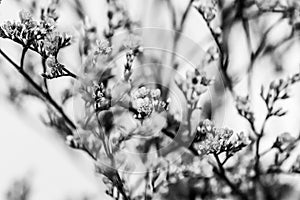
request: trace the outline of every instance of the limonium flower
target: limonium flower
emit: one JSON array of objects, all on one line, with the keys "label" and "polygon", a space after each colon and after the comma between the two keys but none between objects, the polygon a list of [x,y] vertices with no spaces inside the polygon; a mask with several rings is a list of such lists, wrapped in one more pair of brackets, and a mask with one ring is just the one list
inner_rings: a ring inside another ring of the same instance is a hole
[{"label": "limonium flower", "polygon": [[207,119],[201,122],[200,122],[197,128],[197,129],[194,147],[195,147],[199,154],[218,154],[224,152],[228,152],[226,153],[232,154],[240,150],[248,144],[249,142],[248,138],[243,132],[235,134],[234,131],[227,128],[216,128],[213,122]]},{"label": "limonium flower", "polygon": [[217,1],[215,0],[200,0],[202,1],[197,1],[195,2],[195,6],[198,10],[200,12],[203,14],[204,19],[210,22],[211,21],[215,18],[217,11]]},{"label": "limonium flower", "polygon": [[25,47],[30,48],[40,54],[46,59],[50,56],[57,56],[58,52],[60,49],[70,45],[71,41],[71,36],[65,33],[62,33],[55,31],[56,27],[56,21],[58,17],[52,13],[51,9],[46,13],[44,12],[42,13],[41,20],[38,21],[34,20],[30,12],[23,10],[19,13],[20,22],[12,22],[8,21],[0,26],[0,37],[9,39],[15,42],[20,44]]},{"label": "limonium flower", "polygon": [[138,113],[134,116],[139,119],[143,119],[150,116],[153,111],[161,112],[166,109],[167,109],[168,103],[161,100],[160,99],[161,95],[161,91],[158,89],[149,89],[145,87],[141,87],[136,90],[134,90],[131,94],[131,98],[132,106],[136,111]]}]

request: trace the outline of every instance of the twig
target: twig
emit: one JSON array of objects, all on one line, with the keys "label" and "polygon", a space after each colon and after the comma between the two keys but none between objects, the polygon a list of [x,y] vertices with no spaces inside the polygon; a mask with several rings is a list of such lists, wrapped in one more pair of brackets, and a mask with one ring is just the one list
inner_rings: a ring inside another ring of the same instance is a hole
[{"label": "twig", "polygon": [[272,116],[269,110],[263,122],[261,130],[259,134],[257,134],[256,146],[255,155],[255,167],[256,177],[258,178],[259,174],[260,176],[260,171],[259,166],[260,156],[261,156],[259,152],[260,146],[260,142],[262,137],[263,137],[265,130],[266,123],[268,119]]},{"label": "twig", "polygon": [[67,73],[67,76],[69,76],[75,79],[79,78],[76,76],[78,75],[76,75],[67,69],[67,68],[64,67],[61,69]]},{"label": "twig", "polygon": [[233,96],[234,97],[236,96],[233,90],[233,87],[232,82],[227,72],[228,64],[229,66],[229,61],[228,56],[225,56],[225,51],[223,47],[213,29],[210,24],[210,22],[206,19],[204,14],[203,11],[199,10],[198,11],[202,17],[206,24],[214,41],[218,48],[220,53],[220,69],[222,73],[225,83],[225,84],[228,88]]},{"label": "twig", "polygon": [[246,200],[249,198],[237,188],[237,186],[232,183],[229,179],[226,174],[226,172],[217,154],[215,153],[214,152],[214,157],[217,162],[219,170],[215,169],[214,171],[220,176],[232,190],[234,193],[241,197],[241,199]]},{"label": "twig", "polygon": [[37,91],[53,106],[61,115],[66,121],[66,123],[70,125],[72,127],[70,128],[76,129],[76,127],[75,125],[64,112],[62,108],[55,102],[51,96],[47,93],[35,82],[33,80],[26,72],[22,69],[4,52],[0,48],[0,53],[7,61],[11,63],[14,67]]},{"label": "twig", "polygon": [[[44,58],[42,58],[42,62],[43,72],[45,74],[47,69],[46,64],[46,59]],[[47,78],[45,77],[43,77],[44,85],[47,93],[49,93],[48,85]]]},{"label": "twig", "polygon": [[[179,27],[176,27],[175,34],[173,41],[173,43],[171,61],[170,65],[176,70],[178,66],[175,61],[175,56],[176,56],[175,52],[176,52],[179,40],[184,28],[185,24],[188,14],[192,7],[194,0],[190,0],[182,16]],[[163,94],[162,98],[166,100],[168,96],[169,90],[169,88],[168,90],[171,80],[171,79],[173,76],[171,73],[170,76],[167,77],[167,81],[166,82],[167,86],[165,88],[165,92],[163,92]],[[172,22],[175,23],[175,21]],[[172,73],[174,73],[173,70]]]},{"label": "twig", "polygon": [[23,69],[24,69],[24,61],[26,53],[28,49],[28,47],[26,46],[24,47],[23,48],[21,58],[20,64],[20,68]]}]

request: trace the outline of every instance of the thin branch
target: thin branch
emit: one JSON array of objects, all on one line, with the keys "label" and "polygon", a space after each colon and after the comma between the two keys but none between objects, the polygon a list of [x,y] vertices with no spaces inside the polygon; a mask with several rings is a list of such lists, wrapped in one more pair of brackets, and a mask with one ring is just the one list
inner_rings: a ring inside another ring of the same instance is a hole
[{"label": "thin branch", "polygon": [[28,50],[28,47],[24,46],[26,47],[23,47],[21,58],[20,64],[20,68],[23,69],[24,69],[24,62],[27,50]]},{"label": "thin branch", "polygon": [[255,168],[256,176],[257,178],[260,174],[260,170],[259,168],[260,162],[260,158],[261,156],[259,152],[260,150],[260,143],[261,139],[263,136],[265,131],[265,127],[268,119],[272,116],[270,112],[269,110],[263,122],[262,127],[260,133],[256,136],[258,137],[256,141],[255,159]]},{"label": "thin branch", "polygon": [[226,172],[217,154],[215,154],[217,153],[213,154],[215,159],[217,162],[219,170],[215,169],[214,171],[219,175],[219,177],[223,179],[226,183],[232,190],[234,193],[241,197],[241,199],[247,200],[248,198],[245,194],[240,191],[239,188],[230,181],[226,174]]},{"label": "thin branch", "polygon": [[172,24],[174,31],[177,27],[176,12],[174,7],[171,1],[172,0],[166,0],[170,10],[172,19]]},{"label": "thin branch", "polygon": [[70,125],[71,128],[76,129],[76,127],[75,125],[64,112],[62,108],[55,102],[51,96],[47,93],[35,82],[33,80],[30,76],[13,61],[7,54],[0,49],[0,53],[7,61],[11,63],[14,67],[37,91],[53,106],[61,115],[66,121],[66,123]]},{"label": "thin branch", "polygon": [[186,9],[182,16],[179,28],[177,31],[180,32],[182,32],[184,28],[185,22],[187,18],[187,16],[191,8],[194,1],[195,0],[190,0]]},{"label": "thin branch", "polygon": [[67,76],[69,76],[75,79],[79,78],[76,76],[78,75],[76,75],[67,69],[67,68],[64,67],[61,69],[67,73]]},{"label": "thin branch", "polygon": [[[176,56],[175,52],[176,52],[179,40],[184,28],[185,24],[188,14],[192,7],[194,0],[190,0],[185,10],[181,19],[179,27],[177,27],[175,31],[175,35],[173,41],[173,45],[172,50],[173,54],[171,56],[171,61],[170,65],[176,70],[178,66],[175,61],[175,56]],[[170,84],[172,75],[169,75],[166,82],[167,86],[165,88],[165,92],[163,92],[163,94],[162,98],[166,100],[168,96],[169,90],[169,88],[168,90]],[[173,23],[175,23],[174,20]]]},{"label": "thin branch", "polygon": [[229,64],[229,60],[228,56],[225,56],[225,51],[222,45],[210,24],[210,23],[205,17],[204,12],[199,9],[198,11],[202,17],[206,24],[215,43],[220,53],[220,69],[222,73],[225,83],[225,84],[228,88],[235,99],[235,92],[233,91],[233,87],[231,79],[228,74],[227,71],[228,66]]},{"label": "thin branch", "polygon": [[[43,72],[45,74],[47,69],[46,64],[46,59],[44,58],[42,58],[42,62]],[[44,85],[47,93],[49,93],[48,85],[47,78],[45,77],[43,77]]]},{"label": "thin branch", "polygon": [[226,157],[223,161],[222,164],[222,166],[234,155],[229,154],[231,155],[226,155]]}]

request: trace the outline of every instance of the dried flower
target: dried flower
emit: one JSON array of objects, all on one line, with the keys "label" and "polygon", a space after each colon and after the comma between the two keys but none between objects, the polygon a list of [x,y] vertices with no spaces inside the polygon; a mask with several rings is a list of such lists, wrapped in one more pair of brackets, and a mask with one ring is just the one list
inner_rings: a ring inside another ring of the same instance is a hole
[{"label": "dried flower", "polygon": [[165,101],[160,100],[160,95],[161,93],[159,89],[148,89],[145,87],[141,87],[131,93],[132,105],[133,108],[135,109],[137,113],[136,113],[135,117],[139,119],[143,119],[150,116],[153,111],[161,112],[167,109],[168,105],[168,102],[163,102]]},{"label": "dried flower", "polygon": [[217,11],[216,7],[217,5],[217,1],[213,0],[206,0],[204,1],[198,1],[196,6],[196,2],[195,5],[196,9],[201,13],[206,21],[210,22],[215,18]]},{"label": "dried flower", "polygon": [[47,34],[47,35],[41,44],[42,45],[40,48],[40,53],[41,53],[46,57],[52,56],[56,56],[61,48],[63,48],[68,46],[71,44],[71,40],[72,38],[69,34],[65,33],[54,32]]},{"label": "dried flower", "polygon": [[44,73],[42,73],[42,76],[48,79],[58,78],[59,77],[69,75],[64,72],[64,65],[63,65],[58,62],[57,61],[54,57],[51,57],[47,59],[46,66],[51,70]]},{"label": "dried flower", "polygon": [[243,134],[245,133],[234,134],[232,130],[225,128],[216,128],[213,122],[207,119],[203,121],[202,121],[197,128],[196,136],[195,140],[194,147],[198,150],[199,154],[218,154],[224,152],[226,152],[231,155],[236,152],[240,150],[249,143],[248,138]]},{"label": "dried flower", "polygon": [[40,54],[45,59],[50,56],[57,56],[59,50],[71,44],[71,38],[68,34],[64,33],[55,32],[57,16],[53,14],[55,8],[48,8],[47,12],[43,11],[40,21],[33,20],[31,13],[27,11],[23,10],[19,13],[20,22],[11,22],[9,21],[0,26],[0,37],[10,39],[17,43],[18,43],[25,47],[30,48]]}]

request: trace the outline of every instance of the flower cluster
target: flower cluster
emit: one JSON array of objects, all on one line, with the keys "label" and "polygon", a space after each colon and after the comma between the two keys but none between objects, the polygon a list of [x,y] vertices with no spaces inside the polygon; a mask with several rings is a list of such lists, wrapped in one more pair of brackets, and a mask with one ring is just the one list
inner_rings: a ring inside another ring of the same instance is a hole
[{"label": "flower cluster", "polygon": [[64,65],[63,65],[59,63],[52,57],[51,57],[47,60],[46,64],[47,63],[48,68],[50,68],[50,71],[47,71],[43,73],[42,74],[43,77],[49,79],[57,78],[62,76],[66,76],[67,75],[64,71]]},{"label": "flower cluster", "polygon": [[54,8],[50,9],[50,7],[46,12],[42,12],[41,21],[35,21],[32,16],[30,12],[22,10],[19,14],[20,22],[11,22],[9,21],[4,24],[0,26],[0,37],[10,39],[18,43],[39,53],[45,58],[51,56],[56,56],[61,48],[68,46],[71,42],[71,38],[68,34],[55,31],[56,25],[57,16],[54,11]]},{"label": "flower cluster", "polygon": [[217,1],[215,0],[206,0],[204,1],[199,1],[194,4],[198,4],[195,6],[200,13],[202,14],[206,21],[210,22],[215,18],[217,11],[216,6],[217,8]]},{"label": "flower cluster", "polygon": [[225,151],[228,155],[232,155],[236,152],[240,150],[244,147],[249,143],[248,139],[243,132],[235,134],[234,133],[233,131],[227,128],[216,128],[213,122],[207,119],[199,123],[196,132],[196,136],[194,146],[196,150],[197,150],[199,154],[219,154]]},{"label": "flower cluster", "polygon": [[196,103],[199,99],[201,95],[205,92],[206,92],[208,86],[212,83],[212,79],[207,78],[206,74],[204,72],[200,73],[199,71],[195,69],[194,71],[187,71],[186,76],[186,80],[181,80],[176,82],[179,88],[181,89],[185,96],[188,102],[192,104]]},{"label": "flower cluster", "polygon": [[153,111],[160,112],[165,111],[168,107],[168,102],[163,102],[165,101],[160,100],[161,92],[159,89],[149,89],[145,87],[141,87],[131,93],[131,100],[133,109],[136,111],[135,117],[138,119],[145,119],[145,118],[150,116]]}]

